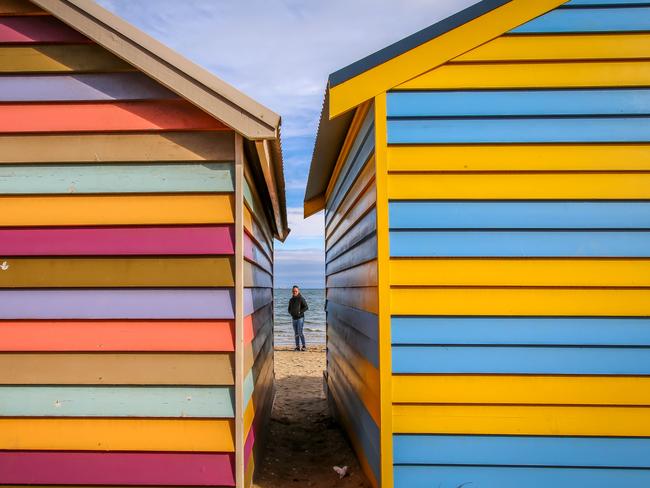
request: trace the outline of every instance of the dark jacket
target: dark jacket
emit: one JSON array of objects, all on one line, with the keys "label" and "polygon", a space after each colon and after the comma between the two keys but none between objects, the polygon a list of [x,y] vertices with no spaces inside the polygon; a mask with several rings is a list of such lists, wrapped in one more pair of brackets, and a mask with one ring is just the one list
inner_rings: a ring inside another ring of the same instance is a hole
[{"label": "dark jacket", "polygon": [[304,312],[308,310],[308,305],[306,301],[302,295],[298,294],[297,296],[293,297],[289,300],[288,309],[289,314],[291,315],[293,319],[298,319],[304,317]]}]

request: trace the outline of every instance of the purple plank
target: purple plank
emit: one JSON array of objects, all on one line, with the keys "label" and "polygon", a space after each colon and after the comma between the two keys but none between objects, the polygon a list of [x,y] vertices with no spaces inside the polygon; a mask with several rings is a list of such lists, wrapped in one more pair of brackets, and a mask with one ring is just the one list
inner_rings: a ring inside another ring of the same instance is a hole
[{"label": "purple plank", "polygon": [[121,453],[81,452],[24,452],[9,451],[0,453],[0,484],[32,484],[140,485],[235,486],[233,471],[234,455],[227,453]]},{"label": "purple plank", "polygon": [[52,16],[18,16],[16,17],[8,16],[6,17],[0,17],[0,42],[5,43],[38,43],[43,42],[66,43],[88,43],[92,41]]},{"label": "purple plank", "polygon": [[158,100],[177,99],[178,96],[142,73],[108,73],[106,74],[45,75],[29,76],[12,75],[0,77],[0,102],[43,101],[91,101],[114,100]]},{"label": "purple plank", "polygon": [[0,319],[230,319],[234,318],[234,295],[232,289],[87,289],[83,289],[53,290],[0,290]]}]

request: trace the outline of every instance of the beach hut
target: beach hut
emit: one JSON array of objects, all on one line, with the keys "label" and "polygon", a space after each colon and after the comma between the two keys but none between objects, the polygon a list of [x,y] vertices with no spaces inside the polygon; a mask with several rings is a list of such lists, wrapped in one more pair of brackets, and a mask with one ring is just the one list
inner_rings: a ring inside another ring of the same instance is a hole
[{"label": "beach hut", "polygon": [[89,0],[0,0],[0,485],[58,485],[249,486],[273,400],[273,239],[285,239],[287,228],[279,129],[280,117]]},{"label": "beach hut", "polygon": [[650,152],[650,3],[644,0],[484,0],[329,76],[305,199],[305,215],[325,209],[328,343],[327,385],[329,398],[374,486],[409,488],[500,487],[629,487],[650,485]]}]

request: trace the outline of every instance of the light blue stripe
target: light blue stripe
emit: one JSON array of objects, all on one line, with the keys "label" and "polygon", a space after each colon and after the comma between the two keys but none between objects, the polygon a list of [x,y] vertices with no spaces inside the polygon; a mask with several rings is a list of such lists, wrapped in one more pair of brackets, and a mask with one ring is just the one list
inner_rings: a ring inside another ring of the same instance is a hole
[{"label": "light blue stripe", "polygon": [[599,142],[650,142],[650,118],[645,117],[625,118],[546,118],[502,119],[410,119],[388,120],[388,144],[463,143],[470,144],[479,143],[566,143]]},{"label": "light blue stripe", "polygon": [[650,470],[555,468],[493,467],[481,467],[465,466],[459,467],[437,466],[395,466],[394,471],[394,488],[401,488],[591,488],[640,488],[650,486]]},{"label": "light blue stripe", "polygon": [[650,202],[493,202],[473,202],[395,201],[389,203],[389,219],[391,229],[555,229],[597,229],[602,228],[617,229],[650,229]]},{"label": "light blue stripe", "polygon": [[575,90],[498,91],[444,91],[422,92],[390,92],[387,97],[388,117],[434,117],[457,116],[515,116],[572,115],[639,115],[650,114],[650,89],[643,89]]},{"label": "light blue stripe", "polygon": [[393,435],[394,464],[482,465],[562,466],[575,467],[619,467],[650,468],[650,438],[580,437],[493,436],[445,435]]},{"label": "light blue stripe", "polygon": [[253,378],[253,372],[251,369],[248,373],[244,379],[243,385],[244,411],[245,411],[252,397],[254,390],[255,386]]},{"label": "light blue stripe", "polygon": [[234,395],[232,387],[113,387],[95,386],[91,387],[63,386],[0,386],[0,416],[61,417],[234,417]]},{"label": "light blue stripe", "polygon": [[452,344],[557,345],[611,345],[650,346],[650,318],[586,318],[506,317],[392,317],[391,322],[392,343],[397,344]]},{"label": "light blue stripe", "polygon": [[526,34],[535,33],[568,33],[591,32],[623,32],[650,31],[650,7],[631,7],[629,8],[556,9],[525,24],[512,30],[512,33]]},{"label": "light blue stripe", "polygon": [[650,257],[650,231],[625,232],[621,231],[578,231],[574,232],[562,231],[551,232],[539,231],[432,231],[428,232],[398,231],[390,231],[390,256],[395,257]]},{"label": "light blue stripe", "polygon": [[650,348],[558,347],[522,347],[476,346],[472,347],[454,346],[392,346],[393,373],[467,374],[569,374],[602,375],[650,375]]}]

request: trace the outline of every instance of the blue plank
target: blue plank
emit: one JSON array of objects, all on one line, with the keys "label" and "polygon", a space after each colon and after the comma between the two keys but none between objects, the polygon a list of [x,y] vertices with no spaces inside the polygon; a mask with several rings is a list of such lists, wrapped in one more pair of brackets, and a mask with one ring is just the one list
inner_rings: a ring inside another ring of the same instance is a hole
[{"label": "blue plank", "polygon": [[252,369],[246,376],[243,383],[243,393],[244,403],[243,410],[245,411],[247,407],[249,402],[252,397],[255,387]]},{"label": "blue plank", "polygon": [[448,346],[392,346],[393,372],[398,374],[409,373],[453,374],[546,374],[625,375],[650,375],[650,348],[582,347],[550,347]]},{"label": "blue plank", "polygon": [[387,116],[392,117],[441,117],[464,116],[506,116],[581,115],[639,115],[650,114],[650,89],[610,89],[588,90],[570,90],[497,91],[444,91],[392,92],[387,95]]},{"label": "blue plank", "polygon": [[475,435],[393,435],[394,464],[466,465],[555,466],[578,467],[607,467],[650,468],[650,438],[580,437],[497,436]]},{"label": "blue plank", "polygon": [[650,7],[640,6],[635,6],[627,8],[600,8],[558,9],[552,11],[514,29],[510,32],[520,34],[543,33],[570,33],[593,32],[629,32],[650,31]]},{"label": "blue plank", "polygon": [[650,346],[650,318],[591,318],[502,317],[392,317],[391,324],[392,344],[419,344],[460,345],[464,344],[481,345],[583,345]]},{"label": "blue plank", "polygon": [[395,257],[650,257],[650,231],[557,231],[553,232],[538,231],[390,231],[390,256]]},{"label": "blue plank", "polygon": [[650,202],[574,202],[565,201],[549,202],[446,202],[424,201],[396,201],[389,204],[389,219],[391,229],[552,229],[650,229]]},{"label": "blue plank", "polygon": [[557,118],[545,118],[461,119],[396,119],[388,120],[388,144],[435,144],[521,143],[537,143],[650,142],[650,117]]},{"label": "blue plank", "polygon": [[379,340],[378,329],[378,316],[375,314],[344,305],[338,304],[329,300],[326,304],[326,309],[327,315],[335,317],[341,322],[355,329],[362,334],[376,342]]},{"label": "blue plank", "polygon": [[394,488],[538,488],[580,488],[584,487],[595,488],[638,488],[650,486],[650,470],[567,468],[486,467],[463,466],[459,467],[437,466],[396,466],[394,470]]},{"label": "blue plank", "polygon": [[370,339],[366,336],[360,333],[354,328],[349,326],[343,322],[341,322],[334,316],[329,313],[327,318],[328,334],[328,338],[332,339],[335,335],[339,340],[344,342],[353,349],[367,361],[372,364],[375,368],[379,368],[379,349],[377,341]]}]

